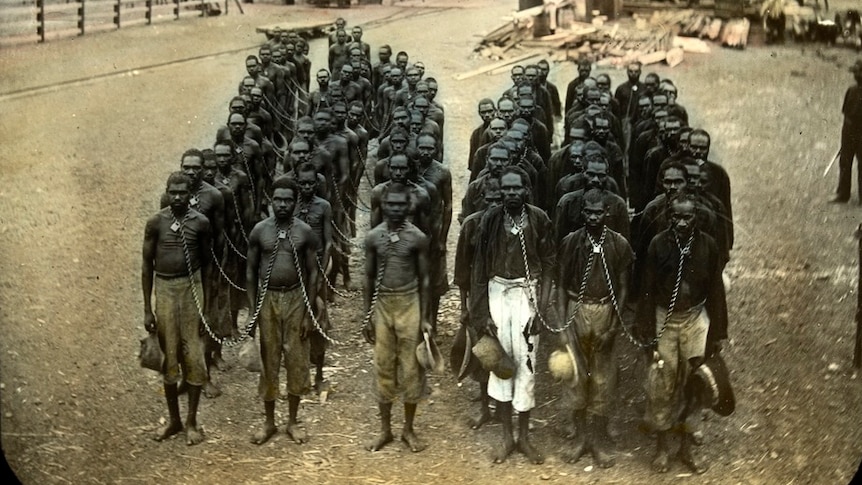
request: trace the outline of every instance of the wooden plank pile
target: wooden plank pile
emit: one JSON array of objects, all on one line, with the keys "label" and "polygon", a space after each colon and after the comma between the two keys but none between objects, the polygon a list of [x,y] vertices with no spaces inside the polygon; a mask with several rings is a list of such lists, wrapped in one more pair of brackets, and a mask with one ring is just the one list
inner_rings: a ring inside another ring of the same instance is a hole
[{"label": "wooden plank pile", "polygon": [[744,18],[726,21],[709,15],[707,11],[690,9],[676,9],[654,10],[650,17],[634,16],[634,22],[623,21],[606,24],[595,21],[591,23],[573,22],[564,29],[558,28],[555,34],[533,38],[534,17],[543,13],[541,6],[506,17],[506,23],[482,37],[475,51],[479,55],[496,61],[519,54],[510,50],[517,48],[545,50],[555,61],[585,57],[604,66],[623,66],[637,59],[645,64],[665,61],[672,65],[682,62],[683,52],[709,53],[709,45],[699,39],[715,41],[730,47],[745,48],[750,23]]}]

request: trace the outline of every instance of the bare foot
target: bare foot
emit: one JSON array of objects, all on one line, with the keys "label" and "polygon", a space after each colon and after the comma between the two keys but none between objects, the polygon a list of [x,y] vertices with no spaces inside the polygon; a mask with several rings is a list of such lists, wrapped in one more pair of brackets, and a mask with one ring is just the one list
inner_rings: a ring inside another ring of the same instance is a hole
[{"label": "bare foot", "polygon": [[574,436],[573,437],[574,441],[570,450],[563,455],[564,460],[568,463],[575,463],[586,453],[587,449],[586,439],[584,433],[578,433],[573,429]]},{"label": "bare foot", "polygon": [[492,416],[489,410],[485,409],[478,417],[470,419],[469,422],[471,429],[477,430],[481,428],[485,424],[492,420]]},{"label": "bare foot", "polygon": [[401,436],[401,440],[415,453],[423,451],[427,445],[423,441],[419,439],[413,431],[404,431]]},{"label": "bare foot", "polygon": [[391,432],[383,432],[380,436],[366,444],[366,449],[369,451],[378,451],[384,447],[387,444],[393,441],[394,438]]},{"label": "bare foot", "polygon": [[210,381],[205,384],[203,391],[204,395],[208,398],[212,399],[220,396],[223,392],[217,386]]},{"label": "bare foot", "polygon": [[266,442],[277,432],[277,427],[273,424],[265,423],[263,429],[254,434],[250,439],[251,443],[258,445],[264,444]]},{"label": "bare foot", "polygon": [[661,449],[657,453],[652,463],[652,467],[655,472],[660,473],[667,473],[669,470],[669,456],[667,450]]},{"label": "bare foot", "polygon": [[190,446],[195,445],[200,443],[204,440],[204,436],[201,430],[196,426],[186,426],[186,444]]},{"label": "bare foot", "polygon": [[286,428],[286,433],[292,440],[298,444],[302,444],[308,441],[306,429],[297,423],[289,423]]},{"label": "bare foot", "polygon": [[528,458],[531,463],[536,464],[542,464],[544,461],[544,456],[536,449],[533,446],[528,439],[524,438],[518,440],[517,445],[518,450]]},{"label": "bare foot", "polygon": [[494,452],[493,456],[493,463],[499,464],[505,462],[509,455],[515,450],[515,444],[514,439],[510,438],[505,440],[503,444]]},{"label": "bare foot", "polygon": [[153,437],[154,440],[158,442],[164,441],[172,436],[177,434],[183,430],[183,426],[181,422],[177,421],[175,422],[171,422],[165,427],[161,433]]},{"label": "bare foot", "polygon": [[684,464],[693,472],[697,474],[704,474],[708,469],[708,467],[702,460],[692,453],[690,447],[681,447],[678,454],[680,461]]},{"label": "bare foot", "polygon": [[219,356],[214,359],[213,365],[220,371],[224,372],[228,370],[231,368],[229,364],[220,356]]}]

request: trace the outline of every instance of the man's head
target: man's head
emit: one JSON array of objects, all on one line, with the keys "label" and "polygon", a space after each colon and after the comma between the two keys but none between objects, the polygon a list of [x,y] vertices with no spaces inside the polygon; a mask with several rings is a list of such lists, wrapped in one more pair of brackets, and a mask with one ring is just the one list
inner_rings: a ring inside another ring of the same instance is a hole
[{"label": "man's head", "polygon": [[666,109],[668,104],[668,100],[666,95],[662,94],[656,94],[652,96],[652,102],[654,111],[657,110]]},{"label": "man's head", "polygon": [[508,123],[511,123],[514,119],[516,114],[515,111],[515,105],[512,99],[507,98],[503,98],[498,101],[497,107],[498,115]]},{"label": "man's head", "polygon": [[389,80],[391,85],[397,87],[401,85],[403,80],[403,70],[398,67],[393,67],[390,71]]},{"label": "man's head", "polygon": [[695,228],[696,220],[696,205],[694,196],[683,190],[670,198],[668,209],[669,209],[669,221],[673,230],[677,237],[686,240],[691,235]]},{"label": "man's head", "polygon": [[599,89],[604,92],[610,93],[611,85],[611,81],[609,75],[603,73],[596,76],[596,84]]},{"label": "man's head", "polygon": [[681,121],[676,116],[668,116],[658,123],[658,134],[662,141],[665,145],[674,148],[678,147],[679,132],[681,128]]},{"label": "man's head", "polygon": [[338,29],[336,33],[336,37],[338,45],[344,45],[346,44],[348,39],[348,35],[346,31],[342,29]]},{"label": "man's head", "polygon": [[296,181],[286,175],[282,175],[273,181],[271,202],[273,212],[277,221],[284,222],[290,221],[293,217],[293,212],[300,192]]},{"label": "man's head", "polygon": [[651,114],[653,109],[652,98],[648,96],[644,95],[638,98],[638,114],[640,118],[648,118]]},{"label": "man's head", "polygon": [[424,77],[425,70],[425,66],[423,62],[419,61],[418,61],[413,64],[413,66],[419,73],[420,79]]},{"label": "man's head", "polygon": [[363,102],[356,100],[351,102],[348,108],[347,119],[347,124],[350,128],[354,128],[359,126],[365,115]]},{"label": "man's head", "polygon": [[687,126],[683,126],[679,131],[678,140],[678,146],[682,153],[689,155],[691,154],[690,147],[690,135],[693,130],[692,128]]},{"label": "man's head", "polygon": [[335,24],[336,30],[343,30],[346,26],[346,20],[343,18],[340,18],[340,17],[336,19]]},{"label": "man's head", "polygon": [[240,139],[245,136],[245,131],[247,126],[246,119],[244,115],[240,113],[230,113],[228,120],[228,128],[232,138],[236,139]]},{"label": "man's head", "polygon": [[296,135],[295,139],[299,138],[304,140],[309,141],[314,137],[315,131],[315,124],[312,118],[307,116],[305,116],[297,120],[296,131]]},{"label": "man's head", "polygon": [[316,77],[317,81],[320,87],[324,89],[329,86],[331,80],[331,76],[328,70],[325,69],[321,69],[317,72]]},{"label": "man's head", "polygon": [[393,181],[385,187],[382,196],[382,203],[383,215],[390,224],[399,225],[404,222],[407,215],[409,204],[409,192],[407,187],[403,181]]},{"label": "man's head", "polygon": [[539,70],[538,66],[534,65],[530,65],[525,67],[524,74],[524,78],[529,84],[534,85],[538,83],[539,77]]},{"label": "man's head", "polygon": [[252,101],[253,107],[260,108],[261,104],[263,100],[263,92],[261,88],[256,86],[251,89],[249,94]]},{"label": "man's head", "polygon": [[399,126],[405,129],[409,127],[410,119],[410,113],[405,107],[401,106],[393,110],[393,126]]},{"label": "man's head", "polygon": [[280,49],[275,49],[272,53],[272,57],[271,59],[273,64],[284,65],[285,59],[284,60],[286,50]]},{"label": "man's head", "polygon": [[419,95],[413,101],[413,108],[423,114],[423,116],[427,115],[430,108],[430,103],[425,96]]},{"label": "man's head", "polygon": [[606,186],[608,175],[608,164],[606,158],[602,155],[598,153],[591,153],[586,158],[586,163],[584,171],[585,181],[588,188],[603,190]]},{"label": "man's head", "polygon": [[502,174],[502,170],[508,165],[511,157],[511,152],[503,143],[496,143],[489,148],[486,160],[486,167],[493,178],[494,177],[498,177]]},{"label": "man's head", "polygon": [[415,89],[416,84],[420,81],[421,77],[420,71],[414,67],[408,68],[406,72],[406,80],[408,85],[411,89]]},{"label": "man's head", "polygon": [[417,141],[417,154],[418,160],[424,164],[433,160],[437,150],[437,141],[435,137],[429,133],[423,133],[418,136]]},{"label": "man's head", "polygon": [[260,63],[264,65],[264,66],[269,65],[272,59],[272,51],[270,47],[264,44],[259,50],[259,55]]},{"label": "man's head", "polygon": [[246,59],[245,64],[248,75],[252,77],[256,77],[259,72],[259,62],[257,57],[253,55],[249,55]]},{"label": "man's head", "polygon": [[242,81],[240,88],[240,95],[249,95],[252,88],[256,86],[256,80],[250,76],[245,76]]},{"label": "man's head", "polygon": [[405,153],[409,140],[408,132],[402,127],[397,126],[392,129],[389,137],[392,153]]},{"label": "man's head", "polygon": [[214,150],[210,149],[201,150],[203,155],[202,172],[202,180],[203,180],[212,185],[216,185],[216,177],[219,172],[219,167]]},{"label": "man's head", "polygon": [[178,171],[170,174],[166,182],[166,193],[168,196],[171,209],[175,212],[184,212],[188,207],[191,196],[191,189],[192,181],[184,172]]},{"label": "man's head", "polygon": [[604,198],[604,194],[600,189],[591,188],[584,193],[582,215],[587,228],[601,228],[604,224],[606,213]]},{"label": "man's head", "polygon": [[362,51],[356,43],[352,44],[351,43],[351,47],[349,51],[349,57],[351,65],[355,64],[357,69],[363,57]]},{"label": "man's head", "polygon": [[317,173],[313,164],[307,162],[298,165],[295,171],[296,173],[296,181],[299,188],[301,198],[305,200],[310,200],[315,194],[317,187]]},{"label": "man's head", "polygon": [[245,99],[239,96],[235,96],[237,97],[232,98],[229,104],[229,113],[237,113],[246,114],[246,104]]},{"label": "man's head", "polygon": [[234,156],[236,147],[235,143],[231,140],[218,140],[214,146],[213,151],[214,151],[219,170],[224,174],[230,173],[236,156]]},{"label": "man's head", "polygon": [[710,147],[710,135],[706,130],[700,129],[694,129],[689,136],[689,150],[693,158],[701,160],[707,160],[708,158]]},{"label": "man's head", "polygon": [[515,129],[510,129],[505,135],[507,139],[511,140],[514,144],[516,150],[519,154],[523,150],[526,140],[526,136],[521,130]]},{"label": "man's head", "polygon": [[667,96],[669,106],[670,105],[674,105],[678,96],[678,91],[676,87],[670,80],[667,79],[660,82],[658,89],[658,93],[659,92]]},{"label": "man's head", "polygon": [[568,150],[569,156],[569,160],[573,167],[575,173],[583,173],[585,166],[585,144],[583,141],[577,140],[571,143]]},{"label": "man's head", "polygon": [[296,51],[296,44],[295,44],[291,42],[288,42],[284,44],[284,46],[285,58],[290,60],[295,58]]},{"label": "man's head", "polygon": [[517,66],[512,67],[510,72],[511,78],[513,82],[513,85],[519,85],[524,78],[525,72],[524,67],[519,65],[515,65]]},{"label": "man's head", "polygon": [[686,171],[684,166],[678,162],[670,162],[664,167],[659,176],[660,176],[661,184],[665,194],[668,198],[672,198],[678,192],[686,187]]},{"label": "man's head", "polygon": [[384,45],[378,48],[378,58],[380,62],[385,64],[390,62],[392,54],[392,47],[388,45]]},{"label": "man's head", "polygon": [[358,26],[354,26],[351,31],[353,40],[355,42],[360,42],[362,38],[363,33],[363,29],[362,28]]},{"label": "man's head", "polygon": [[492,100],[488,98],[484,98],[478,102],[478,113],[484,124],[488,124],[494,117],[496,113],[496,109],[494,104]]},{"label": "man's head", "polygon": [[418,134],[421,132],[424,125],[424,117],[421,112],[414,110],[410,112],[409,131],[414,134]]},{"label": "man's head", "polygon": [[488,128],[492,139],[496,141],[502,138],[505,134],[508,128],[506,121],[500,118],[493,118],[490,122]]},{"label": "man's head", "polygon": [[549,73],[550,67],[548,61],[543,59],[537,62],[537,66],[539,77],[539,82],[544,83],[547,79]]},{"label": "man's head", "polygon": [[426,98],[426,100],[430,100],[430,89],[428,83],[424,80],[420,80],[416,85],[415,91],[418,96],[422,96]]},{"label": "man's head", "polygon": [[583,80],[589,77],[591,72],[592,68],[591,62],[586,58],[582,58],[577,61],[577,65],[578,77]]},{"label": "man's head", "polygon": [[429,77],[425,79],[428,84],[428,97],[431,102],[436,98],[437,92],[438,94],[439,85],[436,79],[432,77]]},{"label": "man's head", "polygon": [[322,109],[315,113],[313,118],[314,124],[314,130],[316,135],[321,136],[325,136],[330,133],[334,116],[332,114],[330,110]]},{"label": "man's head", "polygon": [[601,97],[602,91],[596,87],[597,88],[590,88],[585,91],[585,99],[588,104],[593,105],[598,105]]},{"label": "man's head", "polygon": [[535,107],[535,100],[531,97],[523,96],[518,99],[518,115],[523,118],[528,119],[526,120],[532,119]]},{"label": "man's head", "polygon": [[190,189],[198,184],[202,179],[203,161],[204,157],[202,152],[197,149],[189,149],[184,152],[181,158],[181,170],[191,181]]},{"label": "man's head", "polygon": [[651,95],[658,93],[658,87],[660,79],[656,73],[650,72],[645,77],[643,83],[646,94]]},{"label": "man's head", "polygon": [[629,82],[634,83],[638,82],[640,78],[642,70],[642,64],[638,61],[630,63],[627,67],[627,77]]},{"label": "man's head", "polygon": [[501,185],[501,191],[503,195],[503,202],[507,210],[511,213],[519,212],[524,206],[529,196],[531,187],[529,177],[525,171],[519,167],[515,166],[508,166],[503,169],[500,177]]},{"label": "man's head", "polygon": [[396,56],[396,64],[403,73],[406,69],[409,61],[409,57],[407,53],[401,50]]},{"label": "man's head", "polygon": [[580,140],[581,141],[586,142],[589,135],[586,127],[573,124],[569,129],[569,140],[572,141]]},{"label": "man's head", "polygon": [[610,120],[605,114],[600,114],[593,118],[591,133],[593,139],[603,145],[607,141],[610,134]]},{"label": "man's head", "polygon": [[344,125],[346,123],[348,115],[348,110],[346,104],[342,102],[337,102],[332,105],[331,110],[333,114],[335,123],[339,127]]},{"label": "man's head", "polygon": [[694,159],[689,158],[682,161],[686,171],[686,183],[687,189],[694,193],[698,193],[702,188],[702,173],[705,172],[696,162]]},{"label": "man's head", "polygon": [[343,83],[347,83],[353,76],[354,69],[351,64],[347,63],[341,67],[341,79]]},{"label": "man's head", "polygon": [[407,183],[410,170],[410,162],[406,154],[402,153],[395,153],[388,160],[388,166],[390,174],[390,179],[392,182]]}]

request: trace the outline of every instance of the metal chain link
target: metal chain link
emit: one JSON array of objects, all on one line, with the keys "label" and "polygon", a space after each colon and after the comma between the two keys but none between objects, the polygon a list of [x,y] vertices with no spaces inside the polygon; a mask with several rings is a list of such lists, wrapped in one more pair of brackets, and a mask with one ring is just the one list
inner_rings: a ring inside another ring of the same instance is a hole
[{"label": "metal chain link", "polygon": [[393,241],[393,234],[397,236],[405,226],[407,221],[405,220],[396,230],[394,234],[390,232],[385,252],[378,258],[378,271],[375,280],[375,286],[372,295],[371,301],[367,312],[363,319],[363,327],[369,324],[378,300],[380,287],[381,287],[386,265],[389,250]]},{"label": "metal chain link", "polygon": [[221,275],[232,287],[243,292],[247,292],[246,288],[243,288],[238,285],[228,276],[219,262],[217,257],[212,246],[211,245],[210,249],[213,260]]},{"label": "metal chain link", "polygon": [[590,253],[587,267],[582,278],[575,306],[570,316],[563,327],[558,329],[549,327],[545,325],[552,333],[561,333],[569,328],[574,322],[575,316],[582,305],[589,277],[591,275],[595,260],[596,249],[597,247],[603,258],[604,251],[603,246],[608,228],[604,225],[599,242],[597,244],[587,232],[587,236],[593,248]]},{"label": "metal chain link", "polygon": [[539,310],[531,283],[533,281],[530,270],[529,265],[524,234],[524,229],[526,217],[526,207],[522,207],[519,223],[517,222],[504,210],[505,215],[508,217],[513,227],[517,231],[522,252],[525,270],[526,282],[526,287],[529,303],[542,325],[550,331],[554,333],[561,333],[565,328],[558,329],[547,323]]},{"label": "metal chain link", "polygon": [[261,292],[258,296],[258,301],[254,313],[250,319],[241,335],[235,339],[221,338],[216,336],[212,330],[204,314],[193,275],[190,255],[185,235],[184,225],[189,215],[187,211],[182,222],[178,221],[172,214],[172,219],[179,227],[184,254],[188,271],[192,294],[200,317],[206,331],[211,338],[219,344],[231,347],[237,345],[246,339],[257,321],[267,289],[276,257],[277,249],[278,245],[276,240],[268,266]]},{"label": "metal chain link", "polygon": [[251,191],[250,194],[253,207],[256,207],[255,190],[254,177],[254,173],[252,172],[243,148],[237,145],[236,150],[241,156],[243,164],[246,170],[246,174],[248,177]]},{"label": "metal chain link", "polygon": [[[334,345],[340,345],[340,342],[337,341],[329,336],[320,325],[315,315],[315,314],[312,302],[309,300],[307,288],[303,276],[298,251],[289,233],[286,238],[287,238],[291,246],[294,258],[294,263],[299,280],[305,305],[316,331],[328,342]],[[317,259],[315,254],[315,260]]]}]

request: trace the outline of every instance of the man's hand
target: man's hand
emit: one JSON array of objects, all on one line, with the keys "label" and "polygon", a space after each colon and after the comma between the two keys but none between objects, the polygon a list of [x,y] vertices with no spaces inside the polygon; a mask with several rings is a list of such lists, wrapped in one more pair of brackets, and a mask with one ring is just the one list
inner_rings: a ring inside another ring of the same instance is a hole
[{"label": "man's hand", "polygon": [[375,331],[373,323],[369,321],[369,322],[364,324],[361,331],[363,337],[367,343],[374,345],[376,340],[375,335]]},{"label": "man's hand", "polygon": [[302,322],[300,329],[300,340],[304,341],[310,337],[313,330],[312,315],[310,315]]},{"label": "man's hand", "polygon": [[462,307],[462,308],[460,313],[459,322],[462,326],[465,326],[469,324],[469,313],[466,309]]},{"label": "man's hand", "polygon": [[496,337],[497,335],[497,328],[492,318],[489,317],[486,322],[486,324],[483,330],[484,334]]},{"label": "man's hand", "polygon": [[146,311],[144,317],[144,326],[145,330],[149,333],[156,333],[156,320],[154,314],[150,311]]},{"label": "man's hand", "polygon": [[615,326],[597,338],[596,344],[596,348],[599,352],[603,352],[607,351],[611,348],[619,329],[617,326]]},{"label": "man's hand", "polygon": [[429,320],[424,319],[421,321],[420,328],[421,332],[424,333],[431,335],[433,331],[433,328]]}]

